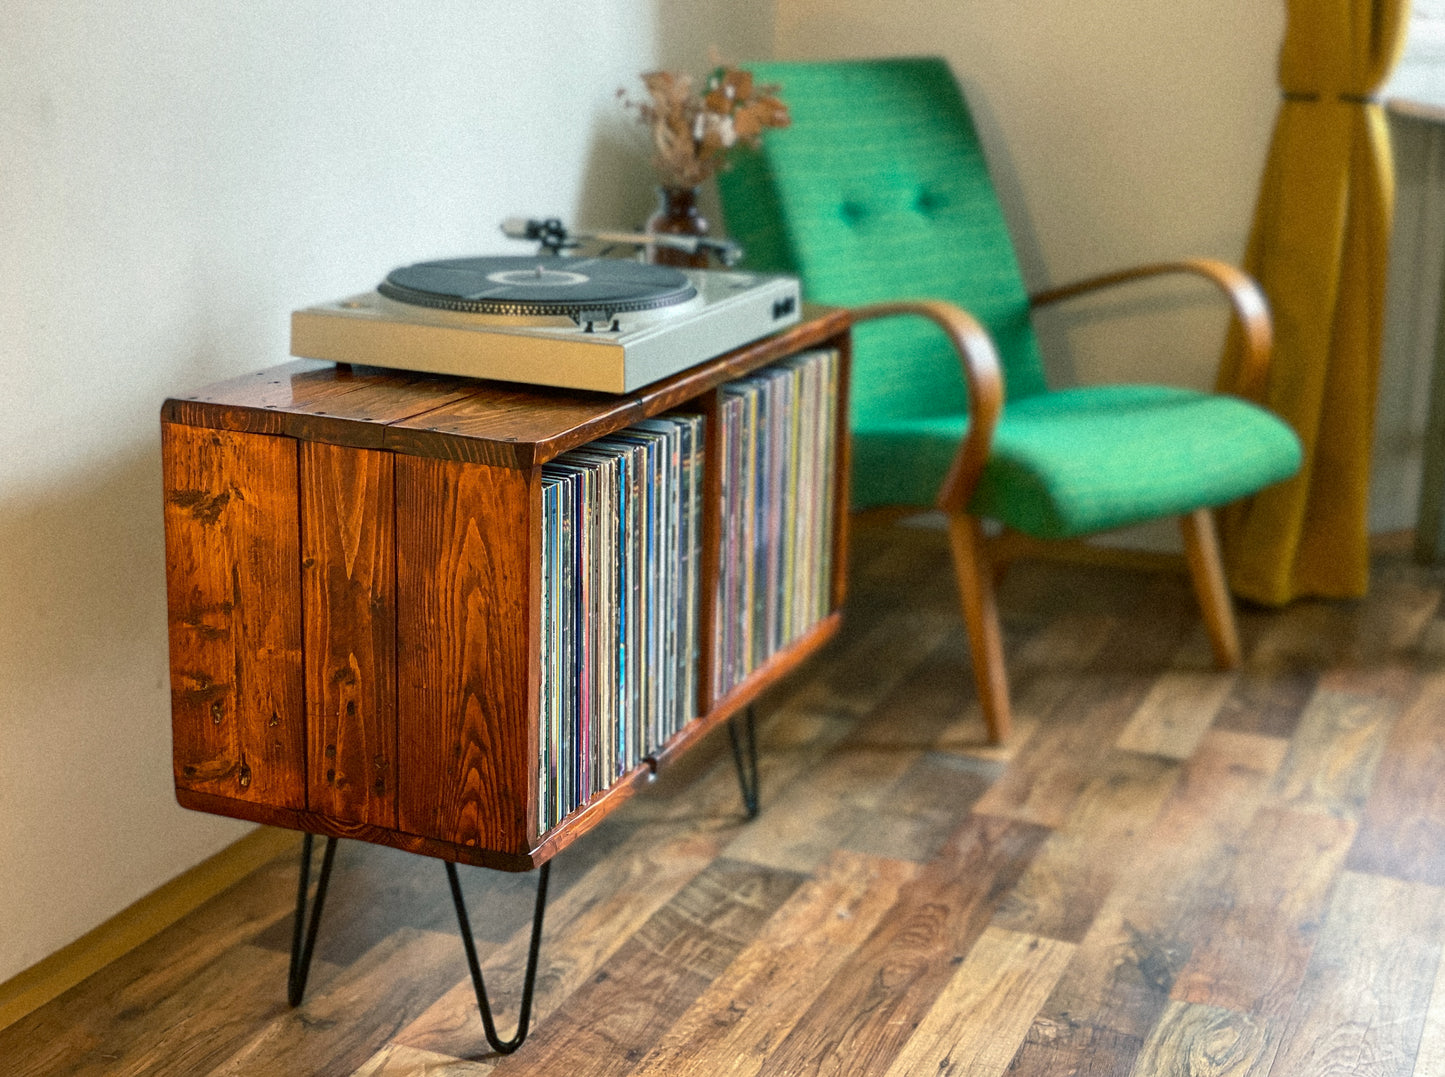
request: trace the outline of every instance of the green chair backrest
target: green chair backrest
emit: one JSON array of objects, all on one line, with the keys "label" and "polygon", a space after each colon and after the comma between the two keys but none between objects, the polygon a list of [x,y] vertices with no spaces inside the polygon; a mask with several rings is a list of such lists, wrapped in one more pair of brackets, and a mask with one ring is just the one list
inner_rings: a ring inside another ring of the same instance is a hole
[{"label": "green chair backrest", "polygon": [[[1001,357],[1009,400],[1045,390],[1042,365],[1029,315],[1028,298],[972,119],[947,63],[934,57],[812,63],[761,63],[748,66],[762,83],[778,83],[792,116],[791,128],[768,132],[761,150],[738,153],[734,167],[718,176],[727,232],[745,246],[747,268],[798,274],[809,301],[848,306],[884,300],[942,298],[964,307],[987,326]],[[894,418],[960,413],[966,406],[959,362],[941,332],[921,319],[899,318],[864,324],[855,332],[851,411],[855,428]]]}]

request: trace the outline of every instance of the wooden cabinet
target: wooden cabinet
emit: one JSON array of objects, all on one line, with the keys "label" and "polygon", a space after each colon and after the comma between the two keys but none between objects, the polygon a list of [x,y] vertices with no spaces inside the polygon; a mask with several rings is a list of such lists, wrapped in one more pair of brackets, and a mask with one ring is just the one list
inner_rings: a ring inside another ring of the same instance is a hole
[{"label": "wooden cabinet", "polygon": [[[165,511],[175,774],[178,801],[185,807],[317,833],[367,840],[456,861],[510,870],[536,867],[600,820],[665,763],[807,657],[836,630],[845,574],[847,318],[825,311],[784,332],[622,397],[296,361],[167,401],[162,412]],[[680,406],[716,418],[723,384],[786,356],[821,346],[841,352],[831,566],[832,613],[718,699],[710,692],[714,601],[720,556],[717,422],[706,421],[698,718],[617,782],[542,836],[537,821],[542,465],[566,451]]]}]

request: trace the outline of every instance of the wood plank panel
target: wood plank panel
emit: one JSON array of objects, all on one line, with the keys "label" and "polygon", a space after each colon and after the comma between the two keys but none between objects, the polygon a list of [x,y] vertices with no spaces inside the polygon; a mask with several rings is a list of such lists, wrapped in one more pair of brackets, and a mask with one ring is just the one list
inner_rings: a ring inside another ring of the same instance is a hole
[{"label": "wood plank panel", "polygon": [[1433,984],[1431,988],[1421,1037],[1415,1060],[1414,1073],[1417,1077],[1445,1073],[1445,956],[1437,964]]},{"label": "wood plank panel", "polygon": [[1019,750],[1005,774],[980,800],[976,810],[1051,827],[1063,826],[1078,798],[1089,785],[1098,766],[1151,690],[1153,676],[1163,669],[1192,626],[1176,608],[1156,602],[1142,604],[1136,620],[1117,624],[1088,668],[1088,675],[1074,682],[1075,691],[1060,695],[1050,713],[1041,717],[1039,728]]},{"label": "wood plank panel", "polygon": [[1158,1077],[1165,1074],[1186,1074],[1190,1077],[1266,1077],[1277,1042],[1272,1024],[1256,1015],[1174,1001],[1169,1005],[1160,1021],[1142,1047],[1131,1073],[1131,1077]]},{"label": "wood plank panel", "polygon": [[1229,878],[1236,850],[1265,797],[1285,751],[1284,743],[1245,734],[1213,731],[1205,736],[1148,832],[1141,836],[1138,863],[1148,868],[1112,890],[1025,1039],[1009,1071],[1031,1077],[1051,1077],[1086,1072],[1128,1075],[1153,1028],[1168,1008],[1175,979],[1204,935],[1200,927],[1209,911],[1227,902],[1222,883]]},{"label": "wood plank panel", "polygon": [[1364,808],[1361,825],[1346,866],[1352,870],[1386,875],[1405,880],[1445,886],[1445,739],[1445,676],[1435,673],[1424,678],[1419,695],[1391,729]]},{"label": "wood plank panel", "polygon": [[996,1077],[1006,1071],[1034,1016],[1051,991],[1075,950],[1072,944],[990,927],[985,931],[889,1069],[885,1077],[910,1077],[916,1073],[939,1077]]},{"label": "wood plank panel", "polygon": [[1116,744],[1120,749],[1181,759],[1189,757],[1233,690],[1237,676],[1235,672],[1220,672],[1210,668],[1210,654],[1202,632],[1195,632],[1175,655],[1170,669],[1157,679],[1142,703],[1122,732]]},{"label": "wood plank panel", "polygon": [[1100,760],[1095,777],[1080,795],[1063,826],[1051,834],[1019,882],[1004,899],[993,924],[1018,932],[1074,942],[1081,941],[1117,881],[1147,868],[1140,860],[1140,835],[1146,833],[1171,792],[1180,772],[1178,765],[1158,757],[1116,752]]},{"label": "wood plank panel", "polygon": [[867,941],[840,967],[816,1001],[769,1056],[769,1069],[793,1077],[844,1073],[852,1077],[885,1072],[917,1024],[925,1017],[987,924],[999,896],[1018,879],[1046,835],[1040,827],[974,815],[966,820],[944,851],[902,890],[898,902]]},{"label": "wood plank panel", "polygon": [[875,813],[885,794],[887,784],[902,777],[936,739],[961,702],[959,686],[967,676],[964,653],[951,636],[919,660],[906,680],[895,682],[889,697],[881,701],[872,720],[858,725],[817,764],[806,787],[793,794],[785,791],[779,801],[739,835],[727,855],[788,870],[811,870]]},{"label": "wood plank panel", "polygon": [[1172,989],[1172,999],[1254,1014],[1267,1019],[1280,1019],[1287,1013],[1302,980],[1331,891],[1354,836],[1354,825],[1350,821],[1316,813],[1262,808],[1243,839],[1228,882],[1223,886],[1224,903],[1210,910],[1200,928],[1202,941],[1194,946]]},{"label": "wood plank panel", "polygon": [[[555,862],[534,1001],[533,1027],[539,1026],[575,992],[583,987],[644,924],[696,878],[718,856],[726,835],[717,829],[699,829],[676,822],[642,826],[625,841],[600,853],[592,848],[603,835],[595,830],[586,842]],[[470,978],[463,978],[397,1034],[396,1041],[420,1049],[453,1054],[475,1054],[485,1037]],[[530,920],[499,947],[487,947],[479,937],[478,946],[491,999],[506,1036],[519,1006],[531,927]]]},{"label": "wood plank panel", "polygon": [[480,1077],[491,1072],[493,1066],[488,1062],[476,1062],[396,1044],[385,1047],[354,1072],[350,1077]]},{"label": "wood plank panel", "polygon": [[178,787],[237,800],[299,808],[305,805],[306,786],[298,536],[297,448],[289,439],[162,424],[174,770]]},{"label": "wood plank panel", "polygon": [[465,845],[518,853],[529,849],[535,826],[535,781],[536,744],[538,601],[540,553],[539,492],[535,474],[399,455],[396,460],[398,722],[407,732],[398,745],[397,812],[401,830]]},{"label": "wood plank panel", "polygon": [[395,593],[393,467],[391,454],[304,442],[301,448],[303,610],[306,647],[305,671],[307,708],[308,808],[345,821],[385,827],[396,826],[397,733],[395,667]]},{"label": "wood plank panel", "polygon": [[1341,876],[1296,1003],[1281,1028],[1281,1042],[1272,1072],[1281,1076],[1297,1074],[1324,1077],[1362,1073],[1408,1077],[1414,1070],[1434,973],[1441,958],[1441,938],[1445,933],[1445,895],[1437,888],[1380,877],[1347,872]]},{"label": "wood plank panel", "polygon": [[309,988],[305,1003],[293,1010],[277,1006],[282,1012],[213,1068],[188,1070],[195,1077],[249,1077],[256,1074],[348,1075],[378,1052],[397,1028],[402,1027],[457,976],[466,976],[466,963],[455,934],[399,928],[357,961],[326,982]]},{"label": "wood plank panel", "polygon": [[796,891],[730,965],[644,1056],[632,1073],[654,1077],[667,1077],[688,1066],[737,1077],[750,1077],[767,1067],[772,1046],[811,1005],[834,971],[865,941],[919,869],[905,862],[880,859],[839,851]]},{"label": "wood plank panel", "polygon": [[1275,804],[1353,819],[1359,818],[1372,784],[1390,729],[1415,689],[1398,670],[1344,669],[1322,678],[1292,737],[1289,752],[1277,776],[1272,793]]},{"label": "wood plank panel", "polygon": [[555,1073],[578,1077],[627,1072],[727,966],[801,883],[803,877],[720,858],[658,911],[608,963],[603,972],[586,983],[530,1035],[525,1056],[517,1053],[499,1060],[494,1071],[497,1075]]}]

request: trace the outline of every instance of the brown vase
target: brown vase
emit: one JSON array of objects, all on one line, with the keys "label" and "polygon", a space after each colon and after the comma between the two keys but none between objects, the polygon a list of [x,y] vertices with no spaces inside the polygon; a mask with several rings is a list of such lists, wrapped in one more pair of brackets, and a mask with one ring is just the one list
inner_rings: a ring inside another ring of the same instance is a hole
[{"label": "brown vase", "polygon": [[[659,188],[659,207],[646,223],[647,232],[687,236],[707,236],[709,229],[708,221],[699,213],[697,206],[697,188],[664,186]],[[709,255],[705,250],[694,254],[651,245],[648,249],[649,261],[654,264],[682,267],[705,268],[709,265]]]}]

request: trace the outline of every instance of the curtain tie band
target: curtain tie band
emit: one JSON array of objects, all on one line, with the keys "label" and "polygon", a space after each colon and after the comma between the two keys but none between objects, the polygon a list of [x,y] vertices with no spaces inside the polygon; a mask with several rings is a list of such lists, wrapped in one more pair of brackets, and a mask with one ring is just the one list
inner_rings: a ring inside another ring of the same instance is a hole
[{"label": "curtain tie band", "polygon": [[1383,104],[1384,100],[1383,96],[1375,94],[1324,94],[1317,92],[1283,91],[1282,98],[1287,101],[1304,102],[1316,102],[1327,99],[1331,99],[1346,103],[1365,105],[1374,104]]}]

